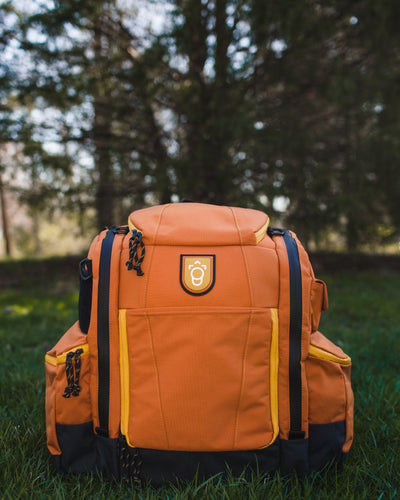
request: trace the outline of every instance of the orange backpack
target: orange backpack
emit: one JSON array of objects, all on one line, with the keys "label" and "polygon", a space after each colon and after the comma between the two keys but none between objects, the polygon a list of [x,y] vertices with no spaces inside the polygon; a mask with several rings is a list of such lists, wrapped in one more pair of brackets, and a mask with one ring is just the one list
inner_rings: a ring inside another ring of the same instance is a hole
[{"label": "orange backpack", "polygon": [[264,473],[276,470],[305,474],[333,462],[340,463],[348,453],[353,439],[353,396],[350,380],[351,359],[318,331],[320,313],[328,307],[326,285],[315,277],[306,252],[294,234],[286,230],[270,228],[268,216],[257,210],[192,203],[177,203],[137,210],[130,215],[128,226],[107,228],[94,239],[87,258],[80,263],[79,319],[46,355],[46,411],[48,447],[58,470],[64,473],[100,471],[117,480],[150,481],[156,486],[175,479],[205,478],[229,469],[234,475],[240,475],[244,470]]}]

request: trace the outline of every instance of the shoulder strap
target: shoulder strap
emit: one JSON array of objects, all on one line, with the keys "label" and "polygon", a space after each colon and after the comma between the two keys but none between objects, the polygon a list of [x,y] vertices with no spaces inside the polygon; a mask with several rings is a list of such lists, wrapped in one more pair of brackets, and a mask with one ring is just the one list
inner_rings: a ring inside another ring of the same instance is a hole
[{"label": "shoulder strap", "polygon": [[99,427],[95,429],[98,434],[107,438],[109,434],[109,411],[110,389],[110,281],[111,259],[114,240],[116,234],[126,234],[130,230],[126,227],[118,228],[113,226],[109,228],[102,242],[99,265],[98,295],[97,312],[97,337],[98,359],[98,401]]},{"label": "shoulder strap", "polygon": [[290,286],[290,315],[289,338],[289,387],[290,409],[290,424],[289,439],[301,439],[305,437],[305,433],[302,429],[302,387],[301,364],[302,321],[302,279],[300,262],[298,248],[296,241],[288,230],[284,230],[273,228],[269,228],[268,233],[271,236],[282,236],[285,244],[288,258]]}]

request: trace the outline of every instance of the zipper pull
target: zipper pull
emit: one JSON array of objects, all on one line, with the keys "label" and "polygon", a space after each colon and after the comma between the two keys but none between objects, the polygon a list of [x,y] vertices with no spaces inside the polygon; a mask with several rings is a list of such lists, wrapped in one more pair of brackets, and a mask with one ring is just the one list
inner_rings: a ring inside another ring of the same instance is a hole
[{"label": "zipper pull", "polygon": [[72,395],[75,396],[79,396],[81,389],[79,382],[81,366],[81,354],[83,354],[83,349],[79,349],[74,352],[75,369],[75,380],[73,384],[73,388]]},{"label": "zipper pull", "polygon": [[[129,258],[126,264],[128,271],[133,269],[137,271],[137,276],[143,276],[144,274],[141,268],[142,263],[145,255],[145,248],[144,244],[142,240],[142,233],[135,229],[132,231],[132,235],[129,241]],[[140,245],[141,253],[139,258],[138,251],[138,246]],[[132,264],[134,260],[135,264]]]},{"label": "zipper pull", "polygon": [[67,353],[66,360],[66,369],[67,385],[64,391],[63,397],[66,398],[70,398],[71,394],[72,392],[73,394],[74,386],[74,373],[73,369],[72,362],[74,356],[74,352],[72,351]]}]

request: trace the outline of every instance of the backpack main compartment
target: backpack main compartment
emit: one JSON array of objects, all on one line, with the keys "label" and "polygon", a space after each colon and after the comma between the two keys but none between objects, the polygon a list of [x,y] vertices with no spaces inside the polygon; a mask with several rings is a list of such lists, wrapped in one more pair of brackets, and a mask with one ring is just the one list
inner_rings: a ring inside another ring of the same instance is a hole
[{"label": "backpack main compartment", "polygon": [[318,331],[320,313],[328,306],[325,283],[315,279],[307,254],[293,233],[269,228],[268,216],[256,210],[188,203],[157,206],[133,212],[127,226],[105,230],[95,239],[81,268],[80,319],[46,356],[46,413],[48,446],[58,469],[63,473],[99,470],[116,479],[132,479],[136,482],[151,480],[155,486],[177,478],[207,477],[230,469],[236,476],[247,470],[307,473],[333,461],[342,462],[352,443],[353,401],[350,380],[351,359]]}]

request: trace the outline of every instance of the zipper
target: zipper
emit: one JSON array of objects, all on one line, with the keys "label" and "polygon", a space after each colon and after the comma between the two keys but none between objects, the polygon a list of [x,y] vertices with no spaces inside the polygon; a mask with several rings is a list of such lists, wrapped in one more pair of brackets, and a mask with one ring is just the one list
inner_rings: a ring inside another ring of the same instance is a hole
[{"label": "zipper", "polygon": [[289,352],[289,388],[290,410],[290,422],[289,439],[304,439],[305,433],[302,429],[302,385],[301,362],[302,320],[302,279],[300,262],[298,248],[296,241],[288,230],[268,227],[268,233],[270,237],[278,236],[282,236],[287,252],[289,268],[290,300]]},{"label": "zipper", "polygon": [[278,310],[275,308],[270,308],[272,325],[271,332],[270,361],[270,409],[273,434],[272,438],[268,444],[259,448],[260,449],[264,449],[270,446],[278,436],[279,432],[278,393],[278,382],[279,360],[279,325]]},{"label": "zipper", "polygon": [[346,358],[342,358],[338,357],[327,351],[311,344],[309,346],[309,355],[316,358],[326,360],[332,361],[338,363],[342,365],[351,365],[351,358],[347,355]]},{"label": "zipper", "polygon": [[269,218],[267,218],[267,220],[265,224],[259,229],[256,231],[255,232],[256,244],[258,244],[262,241],[266,234],[269,226]]},{"label": "zipper", "polygon": [[[57,356],[53,356],[48,354],[45,355],[45,362],[46,362],[54,366],[57,366],[61,364],[65,364],[67,358],[68,352],[65,352]],[[88,344],[83,344],[75,347],[76,350],[80,349],[83,351],[80,356],[83,356],[89,353],[89,348]]]},{"label": "zipper", "polygon": [[129,446],[133,446],[129,441],[128,433],[129,417],[129,395],[130,375],[129,364],[128,347],[127,334],[126,313],[126,309],[119,310],[119,334],[120,356],[120,378],[121,400],[121,433],[126,439]]},{"label": "zipper", "polygon": [[81,357],[89,352],[88,344],[83,344],[85,345],[77,346],[76,350],[63,353],[56,357],[46,354],[45,359],[46,362],[54,366],[65,364],[65,368],[67,383],[63,395],[64,398],[70,398],[71,396],[79,396],[81,389],[79,384],[81,365]]},{"label": "zipper", "polygon": [[295,239],[291,236],[290,232],[286,230],[283,235],[284,242],[287,250],[289,266],[290,292],[290,316],[289,339],[289,383],[290,405],[290,424],[289,439],[300,439],[305,437],[305,433],[302,429],[302,390],[301,357],[302,323],[302,283],[301,270],[298,249]]},{"label": "zipper", "polygon": [[[121,400],[121,422],[120,429],[122,435],[130,447],[135,448],[135,445],[129,441],[129,410],[130,400],[129,396],[130,390],[130,375],[128,345],[127,332],[126,309],[119,310],[119,334],[120,356],[120,378]],[[268,444],[259,448],[260,449],[266,448],[272,444],[278,436],[279,432],[278,401],[278,382],[279,360],[279,324],[278,311],[275,307],[270,309],[271,317],[271,335],[270,358],[270,409],[273,434],[272,438]]]},{"label": "zipper", "polygon": [[129,231],[127,226],[116,227],[112,225],[108,230],[101,246],[99,268],[98,291],[97,318],[97,337],[98,359],[98,405],[99,425],[96,429],[96,433],[104,437],[108,437],[109,431],[109,414],[110,380],[110,356],[109,343],[110,313],[109,309],[110,291],[110,274],[112,250],[116,233],[126,235]]}]

